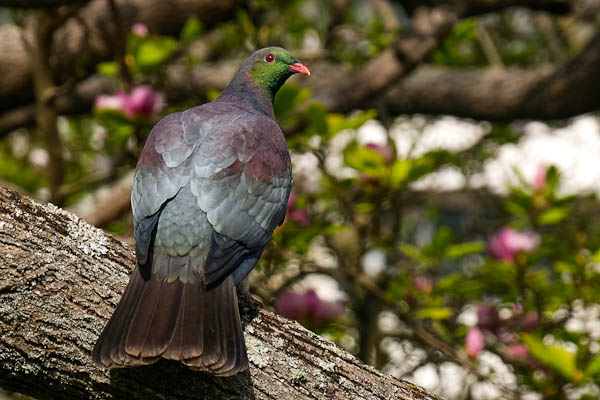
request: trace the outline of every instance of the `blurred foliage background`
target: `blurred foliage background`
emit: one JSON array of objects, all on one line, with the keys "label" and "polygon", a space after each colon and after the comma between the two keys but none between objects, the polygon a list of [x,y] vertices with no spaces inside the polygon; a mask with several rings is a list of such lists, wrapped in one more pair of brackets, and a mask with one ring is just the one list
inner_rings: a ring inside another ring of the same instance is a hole
[{"label": "blurred foliage background", "polygon": [[311,79],[293,78],[279,91],[274,107],[292,153],[295,180],[287,216],[252,276],[252,291],[268,306],[330,339],[374,367],[423,385],[449,399],[596,399],[600,394],[600,208],[596,196],[600,189],[600,127],[600,3],[596,0],[477,0],[455,1],[333,0],[161,2],[157,0],[0,0],[0,183],[42,201],[52,201],[126,241],[133,242],[129,198],[133,169],[148,132],[161,116],[216,98],[242,61],[254,49],[270,45],[285,46],[311,69]]}]

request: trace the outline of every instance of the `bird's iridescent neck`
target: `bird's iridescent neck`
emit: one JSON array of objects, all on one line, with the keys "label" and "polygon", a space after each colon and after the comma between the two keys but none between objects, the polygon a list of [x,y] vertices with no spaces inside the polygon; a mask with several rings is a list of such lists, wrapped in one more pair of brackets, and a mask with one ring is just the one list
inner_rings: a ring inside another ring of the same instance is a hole
[{"label": "bird's iridescent neck", "polygon": [[273,100],[275,93],[272,93],[268,88],[264,88],[257,84],[252,80],[244,69],[241,69],[217,99],[216,101],[226,101],[236,105],[245,110],[252,112],[259,112],[268,116],[274,119]]}]

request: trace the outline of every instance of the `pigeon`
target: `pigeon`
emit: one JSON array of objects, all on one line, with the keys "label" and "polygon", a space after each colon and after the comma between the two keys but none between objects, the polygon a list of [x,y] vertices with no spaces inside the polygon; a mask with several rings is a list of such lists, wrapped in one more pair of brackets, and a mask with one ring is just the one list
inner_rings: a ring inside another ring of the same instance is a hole
[{"label": "pigeon", "polygon": [[161,358],[177,360],[190,368],[218,376],[231,376],[249,367],[238,305],[238,295],[248,294],[248,277],[271,238],[275,228],[283,223],[292,182],[291,160],[284,136],[274,117],[273,102],[275,94],[287,79],[295,73],[310,75],[310,70],[283,48],[271,47],[256,51],[248,57],[219,97],[212,102],[164,116],[151,130],[137,164],[131,197],[137,265],[120,301],[92,351],[93,361],[104,369],[152,364]]}]

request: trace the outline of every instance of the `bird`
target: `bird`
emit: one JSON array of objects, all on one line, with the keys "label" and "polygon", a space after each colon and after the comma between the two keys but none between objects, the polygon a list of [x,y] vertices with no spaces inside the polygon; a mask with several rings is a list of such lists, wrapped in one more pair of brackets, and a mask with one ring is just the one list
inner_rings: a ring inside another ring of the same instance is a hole
[{"label": "bird", "polygon": [[214,101],[165,116],[151,130],[137,163],[131,197],[137,265],[112,316],[100,335],[92,351],[92,359],[101,367],[109,369],[151,364],[162,358],[177,360],[190,368],[218,376],[231,376],[248,368],[248,359],[238,307],[238,295],[249,294],[248,277],[271,238],[275,228],[283,223],[292,184],[291,159],[283,133],[275,119],[273,105],[275,94],[291,75],[298,73],[310,76],[310,70],[282,47],[268,47],[256,51],[247,58],[225,89]]}]

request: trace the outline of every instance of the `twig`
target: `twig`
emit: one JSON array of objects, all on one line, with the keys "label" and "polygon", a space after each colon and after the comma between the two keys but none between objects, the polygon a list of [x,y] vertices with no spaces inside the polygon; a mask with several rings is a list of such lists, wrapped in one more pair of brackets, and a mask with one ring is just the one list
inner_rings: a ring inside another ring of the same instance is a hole
[{"label": "twig", "polygon": [[101,227],[114,220],[125,213],[130,209],[131,183],[131,176],[127,175],[111,189],[109,194],[95,204],[92,211],[82,216],[85,221],[94,226]]},{"label": "twig", "polygon": [[116,52],[116,56],[119,66],[119,73],[124,86],[125,91],[130,91],[133,84],[133,78],[126,61],[126,39],[127,33],[116,4],[115,0],[107,0],[109,8],[116,25],[116,31],[113,40]]},{"label": "twig", "polygon": [[553,20],[549,15],[543,12],[538,12],[535,17],[535,21],[543,36],[550,52],[554,60],[563,65],[568,59],[566,54],[557,35]]},{"label": "twig", "polygon": [[486,29],[481,22],[478,21],[475,26],[475,29],[477,36],[478,41],[486,57],[491,65],[497,67],[504,67],[502,60],[494,44],[493,40]]},{"label": "twig", "polygon": [[49,157],[48,184],[50,191],[50,201],[59,204],[58,193],[64,178],[64,171],[61,140],[57,129],[57,113],[53,103],[48,95],[55,88],[50,63],[52,38],[54,32],[60,25],[61,21],[55,13],[48,10],[40,10],[36,18],[35,43],[32,55],[33,79],[36,97],[37,110],[36,115],[37,126],[45,141]]},{"label": "twig", "polygon": [[379,15],[385,27],[388,31],[394,31],[399,29],[400,25],[398,20],[395,15],[395,12],[388,0],[370,0]]}]

